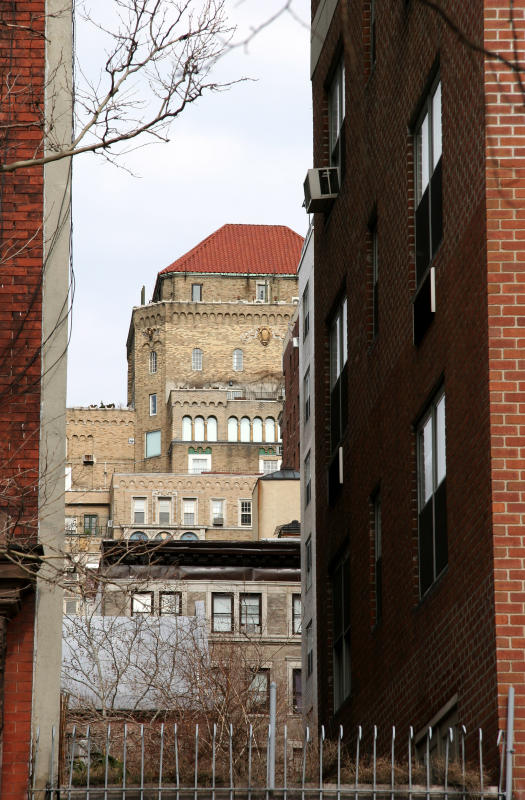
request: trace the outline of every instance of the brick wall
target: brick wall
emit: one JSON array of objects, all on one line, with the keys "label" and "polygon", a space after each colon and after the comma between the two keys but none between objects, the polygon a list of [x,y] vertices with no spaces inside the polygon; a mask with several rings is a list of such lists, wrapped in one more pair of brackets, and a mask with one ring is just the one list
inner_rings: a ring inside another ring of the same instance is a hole
[{"label": "brick wall", "polygon": [[[38,462],[39,456],[41,307],[42,267],[43,174],[41,167],[2,174],[0,178],[0,260],[2,276],[0,286],[0,503],[3,526],[2,536],[21,536],[32,541],[37,535]],[[29,0],[24,5],[0,1],[0,131],[0,149],[3,163],[31,157],[39,152],[41,141],[41,115],[43,107],[44,63],[44,0]],[[9,622],[5,671],[5,694],[1,798],[26,797],[30,738],[34,611],[32,599],[25,599],[21,612]]]},{"label": "brick wall", "polygon": [[300,406],[299,347],[294,345],[294,338],[297,342],[299,335],[299,319],[297,318],[291,332],[283,354],[283,367],[285,383],[285,400],[283,408],[282,420],[283,464],[300,472],[300,417],[301,411]]},{"label": "brick wall", "polygon": [[[368,736],[374,723],[386,733],[394,723],[401,735],[412,724],[417,731],[455,697],[459,720],[471,731],[482,725],[492,764],[496,762],[497,702],[491,490],[486,253],[484,98],[483,57],[460,46],[455,36],[432,10],[415,3],[377,3],[377,61],[370,70],[364,4],[339,4],[313,77],[314,166],[328,164],[327,85],[344,46],[346,70],[346,167],[340,194],[329,214],[315,216],[316,468],[317,506],[317,571],[319,722],[343,722],[347,731],[362,723]],[[411,134],[436,69],[442,83],[443,175],[443,239],[433,261],[436,271],[436,313],[419,347],[412,343],[412,301],[415,289],[413,139]],[[419,597],[417,484],[415,427],[437,387],[443,384],[446,398],[448,566],[423,599]],[[328,505],[327,472],[331,457],[328,335],[331,316],[345,295],[348,300],[348,422],[342,442],[344,483],[337,501]],[[331,573],[343,552],[350,553],[351,587],[352,685],[350,699],[333,710]],[[372,627],[374,597],[370,586],[370,498],[380,486],[383,539],[383,620]],[[379,268],[379,335],[370,341],[370,270],[369,221],[377,213]],[[483,2],[450,5],[458,26],[480,43],[483,36]],[[471,733],[468,745],[473,755],[476,737]]]}]

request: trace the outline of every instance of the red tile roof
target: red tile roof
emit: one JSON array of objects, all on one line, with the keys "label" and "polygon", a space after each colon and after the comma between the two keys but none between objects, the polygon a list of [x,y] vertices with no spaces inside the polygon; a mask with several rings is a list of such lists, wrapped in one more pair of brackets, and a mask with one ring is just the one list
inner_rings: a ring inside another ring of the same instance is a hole
[{"label": "red tile roof", "polygon": [[173,272],[262,274],[296,274],[304,238],[287,227],[278,225],[226,224],[206,238],[187,253],[159,272],[159,276]]}]

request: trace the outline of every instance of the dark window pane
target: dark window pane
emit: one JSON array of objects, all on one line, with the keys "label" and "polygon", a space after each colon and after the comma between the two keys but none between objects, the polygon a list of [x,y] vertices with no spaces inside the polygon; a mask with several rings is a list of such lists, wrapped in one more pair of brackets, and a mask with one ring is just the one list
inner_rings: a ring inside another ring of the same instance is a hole
[{"label": "dark window pane", "polygon": [[431,193],[431,213],[432,257],[438,248],[442,238],[443,227],[442,218],[442,159],[440,158],[432,176],[430,189]]},{"label": "dark window pane", "polygon": [[434,498],[435,509],[434,510],[436,565],[436,576],[444,569],[448,562],[447,526],[446,511],[446,479],[444,479],[436,491]]},{"label": "dark window pane", "polygon": [[429,188],[428,185],[416,210],[415,218],[416,252],[416,281],[419,285],[430,262],[430,224],[429,215],[430,211],[429,206]]},{"label": "dark window pane", "polygon": [[434,571],[433,566],[434,562],[433,545],[433,502],[431,499],[420,513],[419,518],[419,537],[420,587],[421,595],[423,595],[431,585],[434,579]]}]

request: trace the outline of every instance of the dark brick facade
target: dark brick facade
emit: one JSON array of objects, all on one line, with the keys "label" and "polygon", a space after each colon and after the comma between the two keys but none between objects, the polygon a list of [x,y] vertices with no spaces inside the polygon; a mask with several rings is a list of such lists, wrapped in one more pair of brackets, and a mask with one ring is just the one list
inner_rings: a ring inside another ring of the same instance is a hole
[{"label": "dark brick facade", "polygon": [[[0,173],[0,518],[2,543],[23,540],[26,546],[36,541],[38,526],[38,493],[40,396],[41,297],[43,267],[42,242],[43,205],[43,168],[32,168]],[[0,149],[2,164],[33,157],[40,152],[44,103],[45,0],[19,3],[0,2]],[[2,669],[4,683],[1,798],[23,798],[27,794],[30,749],[34,624],[34,599],[31,592],[21,592],[21,605],[5,610],[5,589],[8,584],[13,600],[13,564],[3,564],[0,568],[1,613],[8,621]],[[23,574],[24,589],[32,583],[26,570]]]},{"label": "dark brick facade", "polygon": [[[344,51],[346,73],[345,166],[340,193],[329,213],[315,216],[316,453],[318,617],[319,721],[344,722],[347,731],[378,724],[386,735],[394,724],[402,731],[421,728],[451,701],[469,733],[468,746],[473,754],[480,726],[495,764],[497,729],[505,726],[508,684],[516,686],[518,717],[525,706],[525,615],[522,529],[523,497],[524,363],[520,358],[523,293],[523,163],[524,148],[510,134],[524,136],[523,100],[506,68],[497,66],[500,80],[517,94],[505,102],[491,85],[493,63],[484,64],[483,55],[461,44],[453,30],[431,9],[418,2],[376,2],[376,62],[370,63],[369,1],[338,5],[313,76],[314,166],[328,165],[328,88],[333,68]],[[416,289],[415,259],[414,132],[424,100],[438,75],[442,86],[442,163],[443,237],[432,262],[436,278],[436,312],[417,347],[413,338],[413,301]],[[439,387],[446,396],[446,517],[448,536],[448,564],[426,593],[420,597],[416,428]],[[336,499],[328,503],[328,470],[331,462],[329,329],[334,312],[346,295],[348,304],[348,422],[341,441],[344,482]],[[343,555],[350,554],[352,686],[349,698],[334,710],[332,575]],[[507,37],[509,2],[440,3],[474,43],[498,49]],[[370,508],[376,491],[381,495],[382,545],[382,619],[376,624]],[[374,219],[378,244],[378,333],[371,336],[372,278],[369,220]],[[517,721],[516,788],[525,789],[525,725]],[[521,22],[525,4],[517,3]]]},{"label": "dark brick facade", "polygon": [[293,326],[290,338],[283,353],[283,365],[285,392],[285,400],[283,406],[281,426],[282,444],[282,465],[300,472],[301,468],[300,461],[300,412],[299,385],[299,349],[298,345],[299,327],[298,317]]}]

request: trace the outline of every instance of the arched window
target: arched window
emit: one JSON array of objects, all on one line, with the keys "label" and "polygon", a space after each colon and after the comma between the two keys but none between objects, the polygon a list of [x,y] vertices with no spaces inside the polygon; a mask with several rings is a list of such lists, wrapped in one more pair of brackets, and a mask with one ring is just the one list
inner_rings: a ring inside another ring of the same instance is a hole
[{"label": "arched window", "polygon": [[267,417],[265,421],[265,442],[275,442],[275,422],[273,418]]},{"label": "arched window", "polygon": [[259,417],[255,417],[252,424],[253,440],[255,442],[263,442],[263,420]]},{"label": "arched window", "polygon": [[236,417],[230,417],[228,420],[228,442],[234,442],[238,441],[238,421]]},{"label": "arched window", "polygon": [[242,442],[250,442],[250,419],[247,417],[242,417],[240,423],[240,438]]},{"label": "arched window", "polygon": [[147,534],[141,531],[136,531],[131,534],[129,538],[130,540],[139,541],[144,541],[148,540],[148,538]]},{"label": "arched window", "polygon": [[149,371],[152,375],[153,374],[157,372],[157,355],[156,351],[152,351],[150,352],[149,361]]},{"label": "arched window", "polygon": [[199,348],[194,348],[192,352],[192,370],[197,371],[201,371],[202,369],[203,351]]},{"label": "arched window", "polygon": [[182,419],[182,441],[192,441],[192,418],[189,416],[184,416]]},{"label": "arched window", "polygon": [[281,426],[278,422],[277,430],[278,428],[278,442],[282,442]]},{"label": "arched window", "polygon": [[217,429],[217,420],[215,416],[211,416],[207,418],[207,440],[212,442],[216,442],[218,434]]},{"label": "arched window", "polygon": [[170,534],[171,533],[165,532],[167,531],[163,531],[158,533],[157,533],[154,538],[155,540],[160,541],[170,540],[172,538]]},{"label": "arched window", "polygon": [[242,349],[235,349],[233,353],[233,371],[243,371],[243,353]]},{"label": "arched window", "polygon": [[205,440],[205,429],[204,418],[201,416],[196,416],[194,422],[194,435],[195,441],[202,442]]},{"label": "arched window", "polygon": [[198,540],[198,535],[193,532],[189,532],[189,531],[184,533],[180,536],[181,540],[189,540],[193,541]]}]

